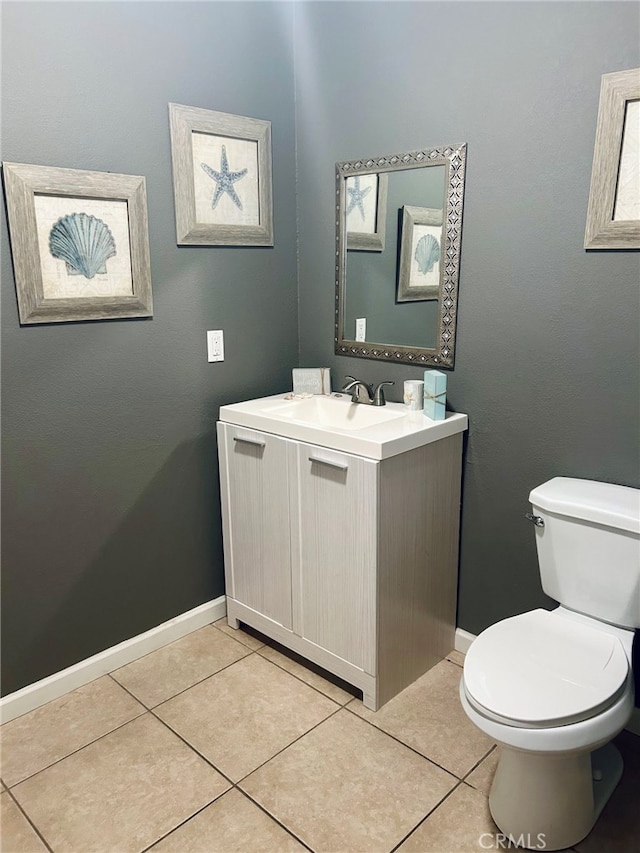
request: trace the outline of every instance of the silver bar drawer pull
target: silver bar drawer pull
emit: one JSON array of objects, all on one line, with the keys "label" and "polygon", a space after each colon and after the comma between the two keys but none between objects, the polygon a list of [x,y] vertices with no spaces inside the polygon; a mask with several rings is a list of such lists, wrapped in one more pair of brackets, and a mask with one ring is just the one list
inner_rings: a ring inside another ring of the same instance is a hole
[{"label": "silver bar drawer pull", "polygon": [[233,439],[236,442],[244,443],[261,447],[264,447],[266,443],[265,440],[257,439],[248,437],[238,436],[234,436]]},{"label": "silver bar drawer pull", "polygon": [[348,463],[346,462],[329,460],[315,456],[309,456],[309,461],[313,463],[317,463],[341,470],[348,470]]},{"label": "silver bar drawer pull", "polygon": [[526,518],[531,521],[538,527],[544,527],[544,519],[540,516],[528,512],[524,514]]}]

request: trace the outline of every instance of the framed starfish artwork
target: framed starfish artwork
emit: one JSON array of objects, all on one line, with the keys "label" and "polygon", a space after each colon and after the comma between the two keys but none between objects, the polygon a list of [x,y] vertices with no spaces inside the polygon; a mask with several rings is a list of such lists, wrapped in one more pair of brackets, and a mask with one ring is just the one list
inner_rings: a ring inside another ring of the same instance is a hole
[{"label": "framed starfish artwork", "polygon": [[347,250],[383,251],[385,244],[387,198],[387,173],[364,174],[348,177],[346,183],[346,206]]},{"label": "framed starfish artwork", "polygon": [[3,170],[20,324],[26,324],[151,317],[153,312],[145,177],[5,162]]},{"label": "framed starfish artwork", "polygon": [[200,245],[273,246],[271,122],[193,107],[170,103],[169,107],[177,238],[178,245]]}]

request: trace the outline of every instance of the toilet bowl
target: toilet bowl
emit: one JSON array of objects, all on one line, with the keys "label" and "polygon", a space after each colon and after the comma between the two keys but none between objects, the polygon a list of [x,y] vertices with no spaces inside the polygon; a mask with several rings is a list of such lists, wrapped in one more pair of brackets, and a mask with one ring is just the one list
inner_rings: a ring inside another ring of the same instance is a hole
[{"label": "toilet bowl", "polygon": [[[460,702],[472,722],[502,747],[488,802],[492,815],[502,833],[539,845],[537,849],[559,850],[580,842],[589,832],[622,775],[622,758],[610,741],[628,723],[634,707],[634,683],[631,663],[634,631],[640,621],[640,493],[635,489],[557,477],[531,493],[543,589],[562,603],[553,611],[538,609],[498,622],[479,634],[467,652],[460,687]],[[578,600],[582,613],[572,608]]]}]

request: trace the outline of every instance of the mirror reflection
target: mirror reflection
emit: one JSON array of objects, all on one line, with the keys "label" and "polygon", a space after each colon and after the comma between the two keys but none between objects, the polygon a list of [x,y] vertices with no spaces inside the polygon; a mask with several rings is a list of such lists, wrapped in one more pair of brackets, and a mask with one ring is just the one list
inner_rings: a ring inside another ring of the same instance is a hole
[{"label": "mirror reflection", "polygon": [[[366,318],[366,340],[391,345],[401,343],[405,345],[428,348],[435,347],[438,325],[438,293],[428,301],[397,301],[404,205],[419,208],[444,209],[445,166],[435,166],[427,169],[398,171],[388,176],[387,205],[384,252],[358,251],[350,248],[349,238],[347,244],[345,279],[345,337],[356,340],[355,319]],[[351,213],[347,218],[348,227],[354,217]]]},{"label": "mirror reflection", "polygon": [[336,353],[371,358],[386,358],[403,363],[421,363],[452,367],[455,343],[455,324],[464,178],[465,145],[370,160],[336,164],[337,190]]}]

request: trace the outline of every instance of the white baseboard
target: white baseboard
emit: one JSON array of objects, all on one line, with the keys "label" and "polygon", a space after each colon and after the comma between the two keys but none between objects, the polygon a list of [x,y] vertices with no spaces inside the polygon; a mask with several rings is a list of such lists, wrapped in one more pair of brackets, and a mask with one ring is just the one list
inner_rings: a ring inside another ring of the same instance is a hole
[{"label": "white baseboard", "polygon": [[464,654],[467,652],[471,644],[476,637],[472,634],[460,628],[456,628],[455,635],[455,644],[454,649]]},{"label": "white baseboard", "polygon": [[35,709],[114,670],[166,645],[226,615],[226,599],[224,595],[163,623],[148,631],[136,636],[0,699],[0,721],[4,723]]}]

